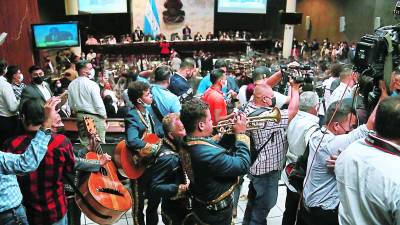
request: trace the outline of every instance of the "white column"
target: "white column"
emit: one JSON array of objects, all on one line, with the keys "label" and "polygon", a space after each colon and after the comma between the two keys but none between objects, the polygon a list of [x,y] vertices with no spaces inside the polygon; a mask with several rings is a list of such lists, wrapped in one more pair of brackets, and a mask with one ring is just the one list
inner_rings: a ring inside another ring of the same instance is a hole
[{"label": "white column", "polygon": [[66,15],[78,15],[78,0],[65,0],[65,5]]},{"label": "white column", "polygon": [[[291,50],[292,46],[294,30],[294,25],[285,25],[284,35],[283,46],[283,56],[284,58],[288,58],[290,55]],[[296,0],[287,0],[286,12],[295,12],[296,10]]]}]

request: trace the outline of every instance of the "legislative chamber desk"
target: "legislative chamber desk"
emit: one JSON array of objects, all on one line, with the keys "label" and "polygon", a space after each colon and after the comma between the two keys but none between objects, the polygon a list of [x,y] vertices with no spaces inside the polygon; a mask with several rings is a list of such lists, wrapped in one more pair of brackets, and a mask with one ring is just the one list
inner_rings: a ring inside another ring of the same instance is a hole
[{"label": "legislative chamber desk", "polygon": [[[272,40],[263,39],[259,40],[229,40],[219,41],[215,40],[211,41],[174,41],[170,42],[170,48],[174,49],[180,53],[192,53],[195,51],[202,50],[207,52],[220,53],[236,52],[238,51],[245,52],[248,44],[255,50],[263,51],[271,48],[273,44]],[[110,54],[160,54],[159,42],[137,42],[128,44],[96,45],[83,45],[82,49],[85,53],[92,49],[95,53]]]},{"label": "legislative chamber desk", "polygon": [[[113,156],[113,152],[115,147],[119,142],[125,138],[125,134],[124,119],[120,118],[112,119],[111,118],[106,120],[107,124],[106,135],[106,144],[101,144],[103,151]],[[76,121],[76,118],[64,118],[63,120],[65,131],[65,135],[70,139],[73,144],[75,148],[82,148],[82,147],[78,138],[78,129]]]}]

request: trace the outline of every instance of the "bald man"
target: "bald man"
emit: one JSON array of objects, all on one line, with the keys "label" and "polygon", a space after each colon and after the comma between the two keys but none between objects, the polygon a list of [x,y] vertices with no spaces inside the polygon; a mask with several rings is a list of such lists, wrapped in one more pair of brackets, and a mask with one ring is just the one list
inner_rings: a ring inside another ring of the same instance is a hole
[{"label": "bald man", "polygon": [[[289,122],[293,119],[297,112],[299,107],[299,84],[291,83],[291,99],[288,110],[281,110],[281,121],[277,124],[269,121],[264,129],[251,131],[249,134],[252,139],[254,144],[251,149],[252,153],[252,164],[249,175],[250,180],[248,196],[248,200],[243,221],[243,225],[254,224],[267,224],[266,219],[270,210],[276,203],[278,191],[278,182],[280,177],[280,173],[284,166],[285,157],[287,146],[287,139],[286,132]],[[275,107],[276,103],[274,92],[270,86],[263,84],[258,84],[255,88],[252,100],[247,105],[244,110],[248,117],[252,116],[256,110],[263,109],[268,113]]]}]

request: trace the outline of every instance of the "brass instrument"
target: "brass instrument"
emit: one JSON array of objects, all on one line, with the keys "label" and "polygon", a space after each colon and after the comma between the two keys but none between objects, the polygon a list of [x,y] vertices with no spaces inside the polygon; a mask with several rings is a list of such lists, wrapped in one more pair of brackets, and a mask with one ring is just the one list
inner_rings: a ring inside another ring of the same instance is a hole
[{"label": "brass instrument", "polygon": [[[246,123],[247,129],[245,130],[249,131],[253,130],[257,130],[265,128],[268,121],[276,123],[279,123],[281,120],[281,115],[280,110],[276,107],[274,107],[272,111],[266,114],[264,112],[260,114],[255,116],[251,116],[247,117],[247,121]],[[212,128],[216,128],[219,133],[226,134],[232,134],[233,132],[233,126],[236,122],[233,122],[229,119],[220,121],[216,126]]]}]

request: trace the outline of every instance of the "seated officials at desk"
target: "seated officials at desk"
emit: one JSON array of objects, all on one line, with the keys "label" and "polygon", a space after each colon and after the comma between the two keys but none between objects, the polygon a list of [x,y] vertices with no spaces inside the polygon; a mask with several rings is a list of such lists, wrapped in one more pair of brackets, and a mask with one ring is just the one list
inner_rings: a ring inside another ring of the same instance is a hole
[{"label": "seated officials at desk", "polygon": [[181,116],[181,120],[187,133],[186,140],[187,148],[191,161],[191,172],[187,172],[190,180],[190,190],[194,197],[192,205],[193,210],[192,214],[202,222],[200,224],[207,224],[230,225],[232,218],[232,208],[233,204],[231,196],[235,188],[239,181],[239,176],[246,174],[250,165],[250,156],[249,154],[250,140],[244,133],[246,130],[246,117],[240,113],[233,128],[235,140],[231,148],[233,153],[228,153],[228,151],[209,137],[212,135],[213,128],[210,111],[208,105],[199,99],[195,98],[186,102],[182,105]]}]

